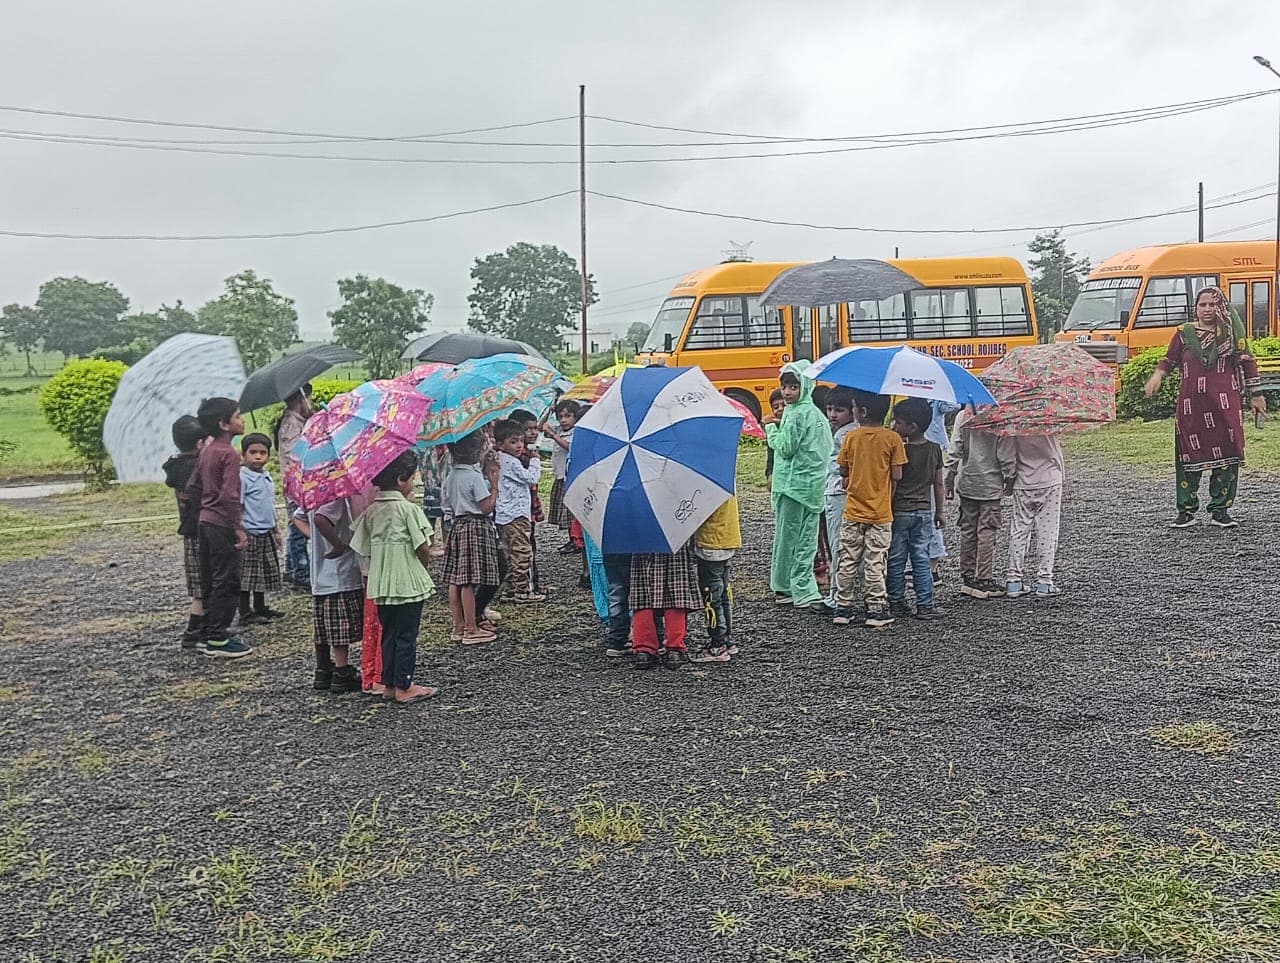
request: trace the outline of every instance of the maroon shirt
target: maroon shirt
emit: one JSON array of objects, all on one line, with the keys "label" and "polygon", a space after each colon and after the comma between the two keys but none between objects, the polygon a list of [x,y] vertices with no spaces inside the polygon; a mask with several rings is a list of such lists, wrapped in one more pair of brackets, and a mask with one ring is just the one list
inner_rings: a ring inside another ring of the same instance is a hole
[{"label": "maroon shirt", "polygon": [[195,471],[188,485],[188,491],[193,497],[198,491],[201,505],[199,516],[199,522],[219,525],[232,529],[239,529],[241,525],[241,496],[240,475],[241,459],[229,442],[214,439],[209,441],[200,451]]}]

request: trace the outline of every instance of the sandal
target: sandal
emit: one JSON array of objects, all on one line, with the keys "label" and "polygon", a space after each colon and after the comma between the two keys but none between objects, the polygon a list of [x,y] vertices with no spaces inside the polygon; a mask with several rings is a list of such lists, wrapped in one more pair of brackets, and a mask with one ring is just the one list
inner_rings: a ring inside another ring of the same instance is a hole
[{"label": "sandal", "polygon": [[464,645],[471,645],[487,643],[493,641],[497,638],[496,633],[479,629],[473,633],[464,633],[462,637],[459,641]]},{"label": "sandal", "polygon": [[399,705],[410,705],[415,703],[422,702],[436,695],[439,691],[436,687],[423,687],[423,691],[416,694],[407,699],[403,699],[393,696],[394,701]]}]

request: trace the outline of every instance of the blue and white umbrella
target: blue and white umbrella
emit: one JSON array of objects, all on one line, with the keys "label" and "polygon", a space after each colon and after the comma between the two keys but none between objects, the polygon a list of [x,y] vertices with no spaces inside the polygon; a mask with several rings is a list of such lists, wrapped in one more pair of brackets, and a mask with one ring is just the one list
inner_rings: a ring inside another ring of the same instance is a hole
[{"label": "blue and white umbrella", "polygon": [[996,404],[995,399],[977,378],[958,364],[925,354],[909,346],[893,347],[850,346],[823,355],[807,369],[806,374],[814,379],[877,394],[913,397],[973,406]]},{"label": "blue and white umbrella", "polygon": [[738,444],[743,418],[713,386],[700,368],[629,368],[574,428],[563,502],[605,554],[678,552],[704,521],[734,493]]}]

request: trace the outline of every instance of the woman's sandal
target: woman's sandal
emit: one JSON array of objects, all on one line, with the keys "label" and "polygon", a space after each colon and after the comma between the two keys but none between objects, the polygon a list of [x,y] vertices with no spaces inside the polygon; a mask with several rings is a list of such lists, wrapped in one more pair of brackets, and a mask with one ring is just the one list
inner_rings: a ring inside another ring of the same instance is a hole
[{"label": "woman's sandal", "polygon": [[459,642],[464,645],[473,645],[486,643],[494,641],[497,637],[495,632],[481,630],[473,634],[465,632]]}]

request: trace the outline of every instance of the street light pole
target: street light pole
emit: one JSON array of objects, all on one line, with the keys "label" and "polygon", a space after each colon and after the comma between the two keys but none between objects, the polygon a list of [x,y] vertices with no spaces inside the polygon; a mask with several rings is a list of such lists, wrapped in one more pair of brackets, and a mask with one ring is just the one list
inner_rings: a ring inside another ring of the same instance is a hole
[{"label": "street light pole", "polygon": [[[1277,208],[1276,217],[1273,280],[1273,286],[1271,302],[1273,308],[1280,317],[1280,112],[1278,112],[1277,131]],[[1280,79],[1280,73],[1268,59],[1259,55],[1254,55],[1254,61]],[[1280,100],[1280,91],[1277,91],[1278,102]]]}]

